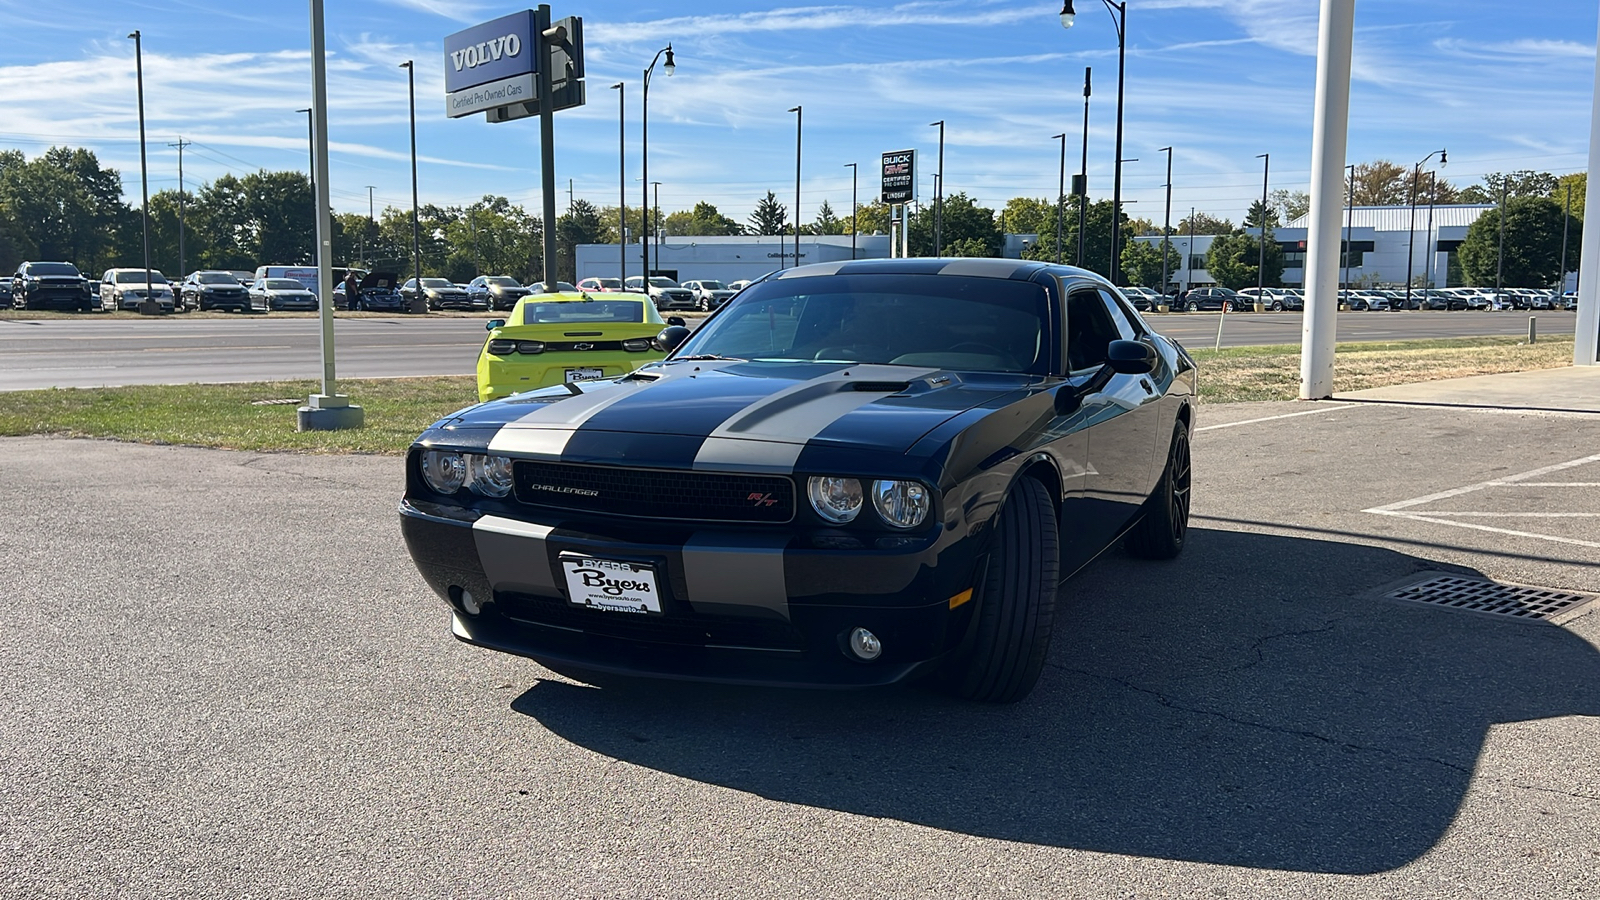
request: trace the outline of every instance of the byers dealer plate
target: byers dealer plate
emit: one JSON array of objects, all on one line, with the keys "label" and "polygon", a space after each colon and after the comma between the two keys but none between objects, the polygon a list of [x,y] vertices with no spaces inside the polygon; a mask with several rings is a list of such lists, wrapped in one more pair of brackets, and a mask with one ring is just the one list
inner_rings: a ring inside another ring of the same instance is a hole
[{"label": "byers dealer plate", "polygon": [[576,368],[565,370],[565,381],[569,383],[581,381],[596,380],[603,378],[603,369],[599,368]]},{"label": "byers dealer plate", "polygon": [[653,568],[645,565],[587,557],[563,556],[560,561],[567,583],[571,603],[599,610],[639,614],[661,613],[662,609]]}]

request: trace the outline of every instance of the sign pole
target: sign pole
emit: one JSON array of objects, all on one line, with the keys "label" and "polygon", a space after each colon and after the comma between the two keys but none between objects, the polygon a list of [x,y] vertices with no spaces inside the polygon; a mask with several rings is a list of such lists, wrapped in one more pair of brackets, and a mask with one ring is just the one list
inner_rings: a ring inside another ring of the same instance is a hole
[{"label": "sign pole", "polygon": [[551,26],[551,6],[541,3],[537,8],[534,30],[538,43],[536,70],[537,96],[540,108],[541,156],[541,187],[543,207],[543,251],[545,259],[544,289],[548,292],[555,292],[557,278],[556,267],[555,168],[553,134],[553,116],[555,104],[552,95],[552,75],[548,64],[550,57],[545,48],[546,32]]},{"label": "sign pole", "polygon": [[1339,273],[1340,223],[1348,122],[1355,0],[1321,0],[1314,119],[1310,217],[1307,244],[1305,285],[1307,292],[1302,327],[1300,400],[1329,399],[1333,392]]}]

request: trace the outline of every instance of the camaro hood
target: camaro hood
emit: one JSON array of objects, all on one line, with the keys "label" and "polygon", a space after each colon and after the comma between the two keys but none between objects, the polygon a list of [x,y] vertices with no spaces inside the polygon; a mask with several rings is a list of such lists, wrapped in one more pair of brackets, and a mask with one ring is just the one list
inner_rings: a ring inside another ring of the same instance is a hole
[{"label": "camaro hood", "polygon": [[423,435],[423,443],[470,445],[486,440],[489,449],[512,454],[654,466],[768,468],[792,467],[802,450],[853,449],[903,455],[925,435],[953,417],[982,406],[996,406],[1037,385],[1042,379],[1016,375],[978,375],[907,366],[707,360],[683,360],[652,364],[622,379],[545,388],[464,410]]}]

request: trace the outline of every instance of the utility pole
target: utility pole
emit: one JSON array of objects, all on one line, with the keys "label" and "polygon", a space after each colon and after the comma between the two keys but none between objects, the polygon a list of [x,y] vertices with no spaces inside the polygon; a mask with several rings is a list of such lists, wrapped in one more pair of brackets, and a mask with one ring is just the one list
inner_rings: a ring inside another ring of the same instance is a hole
[{"label": "utility pole", "polygon": [[[794,261],[797,268],[800,264],[801,201],[801,146],[803,115],[803,107],[798,105],[788,111],[796,114],[796,160],[795,205],[793,223],[795,236],[794,253]],[[780,262],[782,257],[781,244],[780,242]]]},{"label": "utility pole", "polygon": [[938,170],[935,186],[934,258],[942,256],[942,194],[944,179],[944,172],[943,168],[944,156],[945,121],[940,120],[934,123],[930,123],[930,127],[937,126],[939,130],[938,159]]},{"label": "utility pole", "polygon": [[1168,154],[1167,169],[1165,209],[1163,231],[1162,260],[1162,278],[1159,290],[1161,297],[1165,298],[1168,279],[1168,261],[1170,253],[1170,221],[1172,190],[1172,167],[1173,147],[1161,148]]},{"label": "utility pole", "polygon": [[1267,206],[1268,188],[1268,179],[1270,163],[1270,154],[1262,154],[1257,157],[1264,159],[1263,174],[1263,191],[1258,225],[1260,229],[1258,256],[1258,281],[1256,298],[1255,303],[1264,303],[1264,260],[1266,237],[1268,228],[1267,224],[1268,212]]},{"label": "utility pole", "polygon": [[[371,185],[366,186],[369,192],[369,227],[368,231],[375,229],[375,212],[373,194],[375,186]],[[362,233],[361,248],[362,262],[364,267],[369,268],[373,268],[370,262],[366,257],[364,244],[366,231]]]},{"label": "utility pole", "polygon": [[1556,293],[1558,300],[1564,299],[1567,255],[1570,218],[1570,211],[1572,188],[1572,184],[1569,180],[1566,186],[1566,194],[1564,207],[1561,264]]},{"label": "utility pole", "polygon": [[857,185],[858,163],[843,164],[852,169],[852,209],[851,226],[852,248],[852,260],[857,259],[857,241],[856,237],[858,224],[858,202]]},{"label": "utility pole", "polygon": [[185,228],[185,206],[183,160],[183,149],[193,143],[185,141],[179,136],[177,143],[169,143],[168,146],[178,148],[178,169],[180,186],[179,195],[179,277],[186,277]]},{"label": "utility pole", "polygon": [[1496,286],[1497,301],[1502,290],[1503,284],[1503,272],[1504,250],[1507,189],[1507,180],[1502,179],[1498,217],[1498,240]]},{"label": "utility pole", "polygon": [[1059,266],[1062,262],[1062,253],[1065,188],[1065,177],[1064,173],[1066,144],[1066,134],[1062,133],[1052,137],[1060,141],[1060,161],[1058,173],[1058,191],[1055,202],[1057,210],[1057,223],[1055,249],[1055,261]]}]

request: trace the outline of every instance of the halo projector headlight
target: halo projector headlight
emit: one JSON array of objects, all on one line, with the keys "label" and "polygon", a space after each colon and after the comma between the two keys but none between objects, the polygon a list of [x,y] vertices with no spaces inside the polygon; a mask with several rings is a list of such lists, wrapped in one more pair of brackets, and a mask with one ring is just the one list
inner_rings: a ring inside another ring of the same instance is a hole
[{"label": "halo projector headlight", "polygon": [[431,489],[442,494],[451,494],[461,489],[465,481],[466,467],[462,454],[452,451],[429,450],[424,452],[420,462],[420,467],[424,480]]},{"label": "halo projector headlight", "polygon": [[929,509],[928,489],[920,483],[911,481],[877,480],[872,483],[871,495],[874,507],[886,523],[899,528],[911,528],[921,524],[927,516]]},{"label": "halo projector headlight", "polygon": [[823,476],[813,476],[808,481],[808,496],[813,509],[826,521],[836,524],[847,523],[855,519],[862,505],[863,493],[859,480],[854,478]]},{"label": "halo projector headlight", "polygon": [[503,456],[466,454],[467,484],[473,492],[490,497],[503,497],[509,494],[513,485],[511,459]]}]

